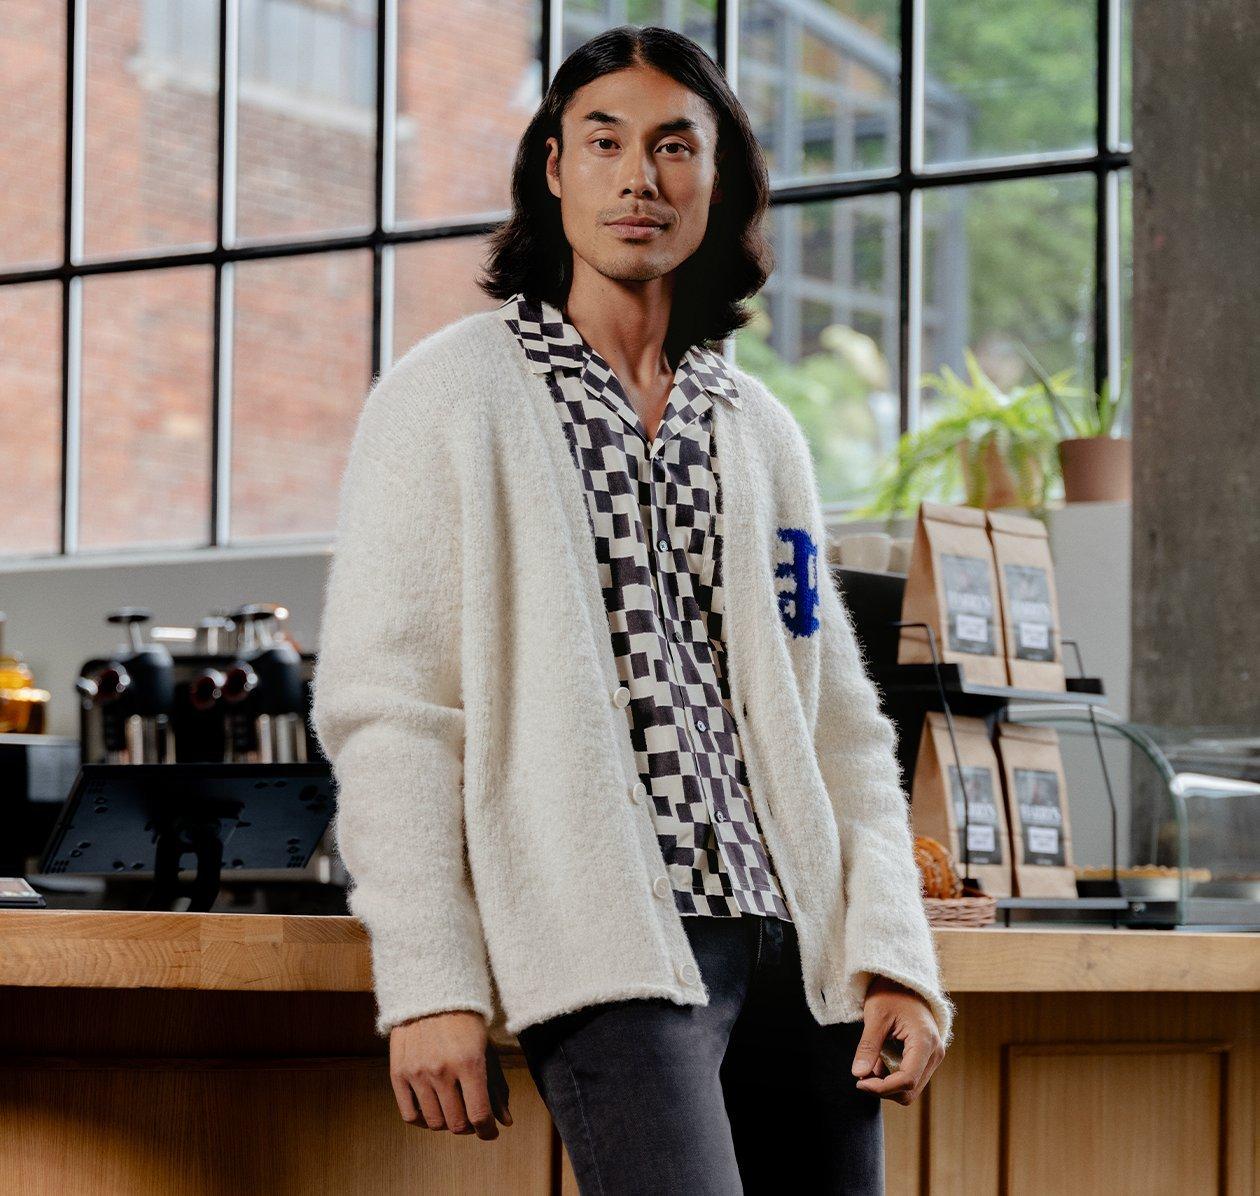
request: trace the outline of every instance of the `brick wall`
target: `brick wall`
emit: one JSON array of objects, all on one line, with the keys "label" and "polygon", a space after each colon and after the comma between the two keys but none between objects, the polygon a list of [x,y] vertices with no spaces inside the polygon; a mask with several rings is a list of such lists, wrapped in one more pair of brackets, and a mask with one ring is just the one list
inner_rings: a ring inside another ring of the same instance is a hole
[{"label": "brick wall", "polygon": [[[204,543],[210,520],[213,276],[207,267],[90,276],[83,285],[81,545],[86,549]],[[364,251],[243,262],[235,268],[231,518],[237,539],[329,532],[334,522],[338,479],[370,374],[372,258]],[[84,249],[89,258],[162,252],[212,243],[215,217],[216,96],[205,77],[218,51],[210,40],[175,61],[147,34],[141,0],[89,0]],[[537,5],[530,0],[462,3],[457,9],[431,0],[401,0],[399,29],[397,219],[437,221],[504,210],[516,143],[537,102]],[[274,80],[241,80],[237,222],[241,240],[298,239],[370,227],[373,201],[374,119],[370,109],[316,102]],[[0,31],[0,90],[8,117],[0,131],[0,167],[7,182],[0,208],[0,271],[57,263],[61,257],[65,14],[43,0],[6,0]],[[0,525],[0,554],[55,552],[59,540],[61,301],[57,283],[0,287],[0,426],[10,498]],[[485,246],[471,238],[404,247],[397,255],[394,359],[423,334],[489,302],[472,284]],[[311,53],[310,47],[275,46],[275,55]]]}]

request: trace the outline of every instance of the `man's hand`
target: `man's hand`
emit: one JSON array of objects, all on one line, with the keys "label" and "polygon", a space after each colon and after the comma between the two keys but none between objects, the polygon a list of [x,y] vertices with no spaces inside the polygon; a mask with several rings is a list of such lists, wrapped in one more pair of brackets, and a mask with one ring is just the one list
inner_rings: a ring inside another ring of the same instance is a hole
[{"label": "man's hand", "polygon": [[[874,974],[869,984],[863,1008],[865,1028],[851,1067],[859,1088],[908,1106],[916,1099],[944,1057],[944,1048],[928,1002],[912,989],[886,977]],[[890,1074],[880,1055],[881,1048],[890,1036],[903,1042],[903,1054],[900,1067]]]},{"label": "man's hand", "polygon": [[508,1105],[509,1090],[495,1049],[488,1041],[485,1019],[479,1012],[458,1010],[429,1015],[393,1026],[390,1035],[390,1072],[392,1085],[403,1121],[430,1129],[462,1134],[473,1133],[488,1141],[499,1136],[496,1117],[506,1126],[513,1124]]}]

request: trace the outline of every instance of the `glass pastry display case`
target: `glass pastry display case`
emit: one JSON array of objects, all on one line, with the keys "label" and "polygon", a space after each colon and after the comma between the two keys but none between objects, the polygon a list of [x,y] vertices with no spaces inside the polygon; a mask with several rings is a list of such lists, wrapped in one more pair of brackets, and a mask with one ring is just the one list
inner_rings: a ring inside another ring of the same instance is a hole
[{"label": "glass pastry display case", "polygon": [[1059,733],[1069,777],[1067,789],[1078,843],[1077,888],[1081,898],[1121,898],[1125,906],[1118,921],[1125,925],[1225,930],[1260,929],[1260,730],[1232,726],[1174,727],[1126,721],[1098,706],[1011,704],[1006,714],[1011,720],[1053,725]]}]

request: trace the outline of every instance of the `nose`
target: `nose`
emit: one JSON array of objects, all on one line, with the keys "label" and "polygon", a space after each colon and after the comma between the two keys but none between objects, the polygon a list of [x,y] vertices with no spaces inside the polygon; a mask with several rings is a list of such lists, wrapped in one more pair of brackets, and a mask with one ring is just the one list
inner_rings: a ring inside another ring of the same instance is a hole
[{"label": "nose", "polygon": [[655,168],[650,149],[646,152],[641,151],[637,154],[627,153],[624,158],[626,174],[621,191],[622,196],[629,194],[654,198],[658,195],[657,185],[655,179]]}]

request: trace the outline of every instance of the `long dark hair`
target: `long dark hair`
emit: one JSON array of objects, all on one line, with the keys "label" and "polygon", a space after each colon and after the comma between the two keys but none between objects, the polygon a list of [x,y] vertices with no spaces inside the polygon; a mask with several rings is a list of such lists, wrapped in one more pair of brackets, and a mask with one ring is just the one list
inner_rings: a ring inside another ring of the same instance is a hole
[{"label": "long dark hair", "polygon": [[572,280],[572,251],[563,230],[559,202],[546,183],[547,139],[554,136],[563,150],[561,116],[575,93],[584,85],[608,73],[638,65],[655,67],[706,100],[717,117],[721,199],[711,206],[707,231],[701,245],[678,269],[665,352],[672,361],[695,343],[713,346],[750,321],[754,313],[741,302],[761,290],[773,266],[772,252],[761,227],[769,196],[767,168],[746,113],[713,60],[690,38],[666,28],[623,25],[599,34],[578,48],[562,62],[520,141],[512,173],[512,216],[491,235],[485,271],[475,282],[486,294],[503,301],[519,291],[563,309]]}]

